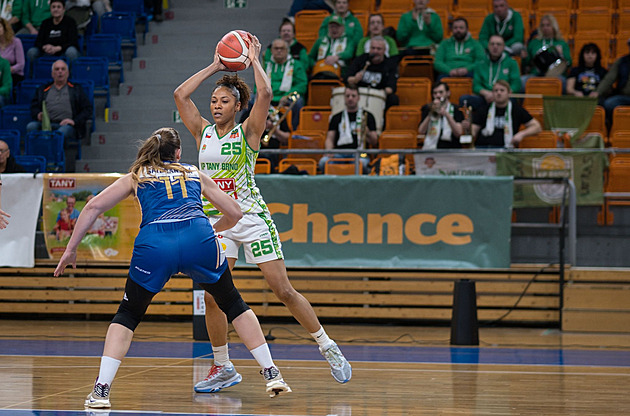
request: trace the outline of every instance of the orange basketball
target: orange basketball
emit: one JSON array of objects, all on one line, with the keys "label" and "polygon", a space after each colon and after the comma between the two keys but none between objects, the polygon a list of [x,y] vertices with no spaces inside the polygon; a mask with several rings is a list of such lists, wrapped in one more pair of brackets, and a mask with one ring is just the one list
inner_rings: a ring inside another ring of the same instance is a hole
[{"label": "orange basketball", "polygon": [[241,30],[233,30],[226,34],[220,41],[217,49],[220,60],[230,71],[240,71],[248,68],[251,62],[248,56],[249,50],[249,36],[248,32]]}]

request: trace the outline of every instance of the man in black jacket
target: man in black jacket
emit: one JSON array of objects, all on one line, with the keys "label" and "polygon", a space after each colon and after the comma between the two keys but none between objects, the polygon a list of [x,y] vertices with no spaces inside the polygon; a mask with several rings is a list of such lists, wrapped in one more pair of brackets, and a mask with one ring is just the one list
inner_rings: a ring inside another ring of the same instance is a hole
[{"label": "man in black jacket", "polygon": [[43,21],[38,32],[34,47],[30,48],[27,52],[28,61],[32,64],[35,60],[41,56],[65,56],[71,64],[80,55],[78,45],[78,32],[76,22],[70,17],[65,15],[65,0],[50,0],[50,7],[51,17]]},{"label": "man in black jacket", "polygon": [[21,173],[26,171],[21,165],[17,164],[15,158],[10,154],[10,150],[8,144],[2,140],[0,140],[0,173]]},{"label": "man in black jacket", "polygon": [[[42,129],[42,121],[46,118],[43,111],[43,103],[46,103],[46,114],[50,121],[51,130],[60,130],[64,136],[64,146],[67,150],[70,141],[80,140],[86,132],[86,122],[92,118],[93,107],[91,102],[82,87],[68,82],[69,72],[68,66],[65,61],[59,60],[53,63],[52,70],[53,83],[38,87],[31,103],[31,115],[33,120],[27,124],[27,132],[34,131]],[[74,158],[66,158],[71,167]]]}]

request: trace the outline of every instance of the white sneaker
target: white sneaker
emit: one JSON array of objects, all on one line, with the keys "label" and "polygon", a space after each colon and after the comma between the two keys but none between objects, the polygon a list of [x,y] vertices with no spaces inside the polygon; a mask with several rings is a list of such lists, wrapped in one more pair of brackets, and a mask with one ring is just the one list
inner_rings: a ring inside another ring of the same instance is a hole
[{"label": "white sneaker", "polygon": [[194,387],[194,392],[205,393],[212,393],[220,391],[222,389],[232,386],[241,382],[242,381],[242,377],[235,369],[233,365],[219,366],[213,365],[209,371],[208,376],[203,380],[197,383]]},{"label": "white sneaker", "polygon": [[336,343],[333,342],[325,351],[320,347],[320,352],[328,362],[331,368],[331,374],[336,381],[340,383],[346,383],[352,378],[352,370],[351,366],[342,353]]},{"label": "white sneaker", "polygon": [[88,408],[110,408],[111,404],[109,399],[109,395],[110,387],[108,384],[95,384],[94,390],[88,395],[85,401],[84,406]]},{"label": "white sneaker", "polygon": [[291,388],[288,385],[283,379],[281,374],[277,367],[274,366],[261,370],[261,374],[262,374],[266,382],[266,391],[272,398],[278,395],[292,392]]}]

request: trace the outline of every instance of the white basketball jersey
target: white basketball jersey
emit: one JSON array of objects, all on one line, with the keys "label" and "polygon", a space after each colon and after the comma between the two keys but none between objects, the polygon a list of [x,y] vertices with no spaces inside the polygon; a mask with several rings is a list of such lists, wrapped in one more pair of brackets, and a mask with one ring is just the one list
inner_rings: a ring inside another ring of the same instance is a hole
[{"label": "white basketball jersey", "polygon": [[[204,128],[201,139],[199,153],[199,166],[200,170],[210,176],[222,190],[235,199],[243,213],[258,213],[268,210],[256,185],[254,178],[254,171],[258,151],[253,150],[248,144],[242,129],[242,125],[238,124],[228,133],[224,137],[219,136],[214,125],[209,125]],[[207,215],[219,215],[220,213],[211,203],[204,198],[204,210]]]}]

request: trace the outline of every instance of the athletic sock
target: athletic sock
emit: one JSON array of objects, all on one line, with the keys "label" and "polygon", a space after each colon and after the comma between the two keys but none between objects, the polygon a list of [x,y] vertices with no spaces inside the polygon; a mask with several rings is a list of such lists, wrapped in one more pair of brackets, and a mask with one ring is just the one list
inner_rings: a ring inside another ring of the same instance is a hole
[{"label": "athletic sock", "polygon": [[225,345],[216,347],[214,346],[212,347],[214,359],[214,364],[218,366],[223,366],[232,364],[231,363],[229,358],[228,345],[227,342]]},{"label": "athletic sock", "polygon": [[110,387],[119,367],[122,361],[106,356],[102,356],[100,366],[99,375],[95,384],[106,384]]},{"label": "athletic sock", "polygon": [[269,348],[267,342],[249,351],[263,369],[271,367],[275,365],[271,356]]},{"label": "athletic sock", "polygon": [[317,332],[313,333],[311,333],[311,336],[315,339],[319,346],[321,350],[325,350],[329,348],[332,344],[333,342],[328,336],[323,327],[324,326],[320,326],[320,328]]}]

